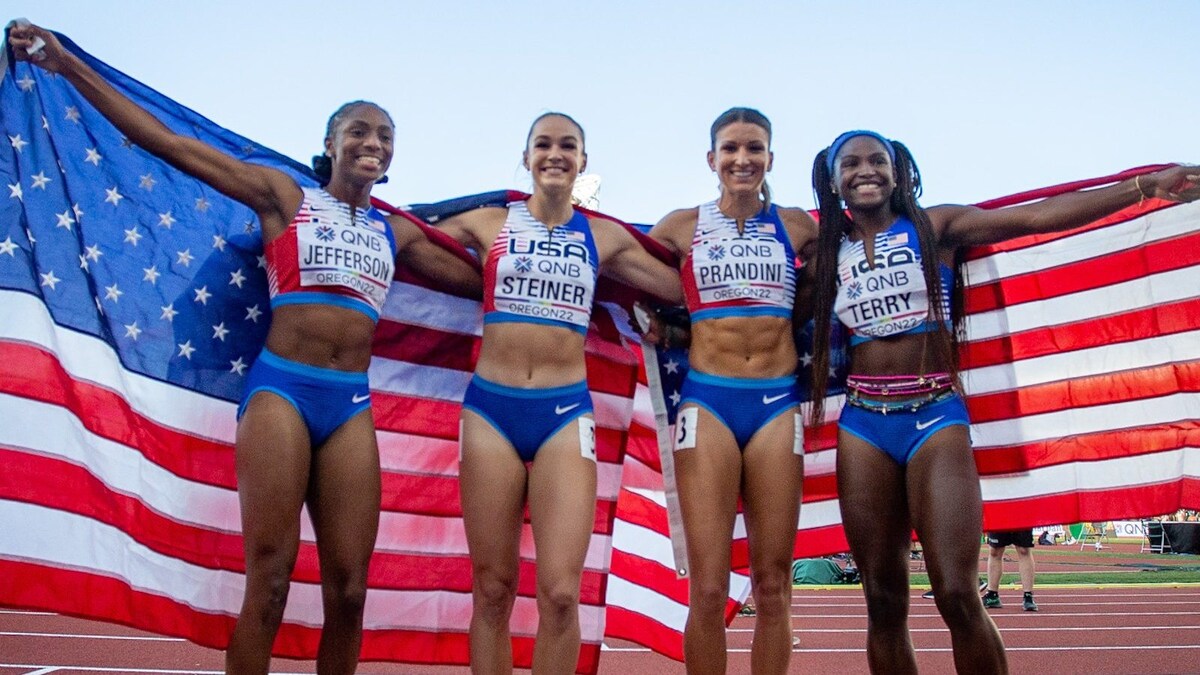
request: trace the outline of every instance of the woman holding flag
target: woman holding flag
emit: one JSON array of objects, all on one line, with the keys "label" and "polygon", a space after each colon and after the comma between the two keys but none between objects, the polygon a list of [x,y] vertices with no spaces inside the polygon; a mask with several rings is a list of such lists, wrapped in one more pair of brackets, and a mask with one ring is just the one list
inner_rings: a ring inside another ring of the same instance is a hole
[{"label": "woman holding flag", "polygon": [[481,255],[484,267],[484,329],[476,369],[463,401],[460,476],[463,511],[473,575],[473,611],[470,627],[471,670],[482,673],[512,672],[513,660],[509,623],[517,593],[523,513],[528,508],[536,552],[538,625],[532,666],[534,672],[573,673],[580,654],[579,598],[582,573],[595,519],[597,482],[594,410],[586,382],[585,345],[598,272],[677,304],[682,298],[678,274],[649,254],[622,224],[573,209],[572,189],[587,163],[582,127],[566,114],[551,112],[536,118],[528,134],[522,163],[533,176],[533,196],[502,207],[476,209],[441,221],[437,227]]},{"label": "woman holding flag", "polygon": [[990,211],[968,206],[946,205],[924,209],[916,202],[922,190],[919,171],[907,147],[870,130],[844,132],[815,158],[812,179],[820,210],[820,231],[814,268],[815,326],[811,424],[823,423],[830,359],[831,325],[834,317],[849,335],[850,355],[846,402],[839,419],[837,475],[842,518],[853,556],[861,571],[868,610],[868,660],[873,672],[917,672],[907,626],[909,537],[914,529],[921,542],[938,610],[950,629],[957,671],[998,674],[1007,670],[1002,640],[979,600],[977,580],[982,511],[980,484],[968,434],[969,422],[958,376],[956,335],[960,329],[962,280],[957,273],[957,255],[964,247],[995,243],[1023,235],[1064,230],[1080,226],[1150,197],[1186,202],[1200,198],[1200,170],[1179,166],[1129,179],[1105,188],[1060,195],[1033,203]]},{"label": "woman holding flag", "polygon": [[133,143],[172,166],[253,209],[261,224],[271,296],[272,318],[265,347],[248,373],[239,413],[235,458],[246,566],[243,603],[226,654],[228,672],[268,672],[271,647],[281,623],[299,547],[301,506],[309,505],[320,560],[324,621],[317,662],[319,672],[354,672],[360,650],[368,564],[375,543],[380,511],[380,464],[370,403],[367,370],[375,327],[397,261],[466,294],[478,294],[479,275],[471,264],[431,242],[417,225],[402,218],[387,218],[370,206],[371,188],[383,178],[393,156],[394,123],[384,109],[360,100],[343,105],[328,121],[324,153],[315,164],[322,188],[303,187],[280,170],[242,162],[197,139],[177,134],[118,92],[50,32],[34,25],[11,25],[8,40],[15,56],[64,77]]},{"label": "woman holding flag", "polygon": [[765,177],[772,164],[770,121],[761,113],[750,108],[733,108],[720,115],[711,127],[708,163],[719,179],[720,194],[714,202],[669,213],[650,232],[680,258],[687,307],[691,317],[690,370],[684,382],[675,435],[674,460],[689,563],[689,612],[684,634],[685,660],[690,673],[724,673],[726,664],[725,611],[728,600],[732,542],[739,497],[743,505],[756,617],[750,669],[756,673],[786,673],[791,654],[791,567],[798,520],[803,474],[803,443],[795,374],[798,362],[792,318],[797,299],[795,256],[816,238],[816,225],[805,210],[772,205]]}]

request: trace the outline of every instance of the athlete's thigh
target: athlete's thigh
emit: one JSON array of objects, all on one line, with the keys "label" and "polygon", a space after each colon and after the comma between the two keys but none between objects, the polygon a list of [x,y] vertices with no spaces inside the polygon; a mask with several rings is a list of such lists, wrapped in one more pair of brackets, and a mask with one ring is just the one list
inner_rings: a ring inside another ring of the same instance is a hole
[{"label": "athlete's thigh", "polygon": [[262,391],[252,396],[237,427],[235,461],[243,530],[247,543],[296,542],[299,535],[299,514],[307,492],[312,454],[308,431],[300,415],[290,403],[274,393]]},{"label": "athlete's thigh", "polygon": [[966,425],[954,425],[940,430],[928,439],[909,462],[907,486],[911,517],[923,546],[927,566],[932,578],[949,570],[975,569],[981,536],[982,505],[979,479]]},{"label": "athlete's thigh", "polygon": [[852,434],[839,430],[836,466],[837,482],[842,521],[857,564],[864,574],[890,580],[900,575],[907,577],[907,561],[911,546],[911,530],[906,493],[905,470],[883,451]]},{"label": "athlete's thigh", "polygon": [[686,410],[695,410],[696,424],[693,432],[694,444],[685,443],[675,449],[673,455],[677,488],[687,544],[689,563],[693,577],[704,572],[727,576],[730,563],[730,549],[742,474],[742,455],[730,430],[707,410],[695,405],[685,405],[680,411],[678,424],[684,424]]},{"label": "athlete's thigh", "polygon": [[473,565],[503,566],[515,574],[526,491],[527,472],[524,464],[511,444],[482,417],[469,409],[462,411],[461,452],[459,471],[461,500],[468,545]]},{"label": "athlete's thigh", "polygon": [[548,439],[538,451],[529,472],[528,504],[536,549],[539,574],[576,574],[582,568],[595,521],[597,482],[597,466],[594,460],[594,421],[588,414],[568,424]]},{"label": "athlete's thigh", "polygon": [[796,409],[778,415],[752,437],[743,453],[742,472],[742,494],[752,567],[762,569],[772,561],[783,559],[790,563],[797,529],[803,478],[803,455],[796,452]]},{"label": "athlete's thigh", "polygon": [[353,566],[365,563],[374,548],[380,515],[381,475],[379,455],[372,413],[369,409],[360,412],[337,429],[314,454],[308,501],[323,567],[331,563]]}]

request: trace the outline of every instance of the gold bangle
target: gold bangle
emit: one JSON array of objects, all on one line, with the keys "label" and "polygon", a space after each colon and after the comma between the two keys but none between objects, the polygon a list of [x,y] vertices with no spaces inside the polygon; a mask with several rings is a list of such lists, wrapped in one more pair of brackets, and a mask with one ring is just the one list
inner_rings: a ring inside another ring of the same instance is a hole
[{"label": "gold bangle", "polygon": [[1138,206],[1141,206],[1147,197],[1144,192],[1140,185],[1140,175],[1135,177],[1135,186],[1139,193],[1139,197]]}]

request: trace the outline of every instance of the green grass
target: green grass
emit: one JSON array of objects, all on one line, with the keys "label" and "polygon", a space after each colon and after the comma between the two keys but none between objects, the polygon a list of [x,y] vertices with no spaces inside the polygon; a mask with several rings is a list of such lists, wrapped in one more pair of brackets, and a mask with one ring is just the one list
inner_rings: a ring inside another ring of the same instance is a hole
[{"label": "green grass", "polygon": [[[1158,583],[1200,583],[1200,566],[1192,567],[1151,570],[1141,569],[1126,571],[1102,572],[1060,572],[1036,573],[1035,587],[1072,584],[1091,585]],[[910,577],[911,586],[928,586],[930,582],[927,573],[913,573]],[[1018,573],[1002,575],[1001,586],[1020,583]]]}]

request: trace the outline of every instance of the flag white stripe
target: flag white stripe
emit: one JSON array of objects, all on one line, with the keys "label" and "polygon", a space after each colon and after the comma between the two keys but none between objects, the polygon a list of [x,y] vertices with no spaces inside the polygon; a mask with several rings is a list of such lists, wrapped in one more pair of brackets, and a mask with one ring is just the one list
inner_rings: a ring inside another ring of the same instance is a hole
[{"label": "flag white stripe", "polygon": [[1142,277],[1094,289],[1022,304],[1013,305],[1000,309],[972,314],[966,319],[968,341],[983,340],[1040,328],[1060,326],[1104,316],[1111,316],[1197,297],[1197,268],[1189,267]]},{"label": "flag white stripe", "polygon": [[1178,205],[1118,224],[1080,233],[1022,249],[995,254],[968,262],[966,281],[973,286],[1093,259],[1137,248],[1154,242],[1196,232],[1196,220],[1200,218],[1200,202]]},{"label": "flag white stripe", "polygon": [[1195,420],[1200,410],[1200,393],[1177,393],[1153,398],[1086,407],[1078,407],[1052,412],[1005,419],[971,425],[972,445],[977,448],[1001,447],[1078,435],[1104,432],[1112,430]]},{"label": "flag white stripe", "polygon": [[1180,362],[1200,341],[1200,330],[1196,330],[1134,341],[1053,354],[967,370],[962,373],[963,383],[967,393],[973,395],[1014,390],[1043,384],[1150,368]]},{"label": "flag white stripe", "polygon": [[231,443],[235,436],[236,423],[233,404],[125,370],[112,348],[97,338],[54,324],[45,305],[38,299],[26,293],[0,290],[0,338],[34,345],[54,354],[64,370],[77,380],[94,383],[112,391],[120,392],[134,411],[165,426],[183,431],[193,436]]},{"label": "flag white stripe", "polygon": [[1045,495],[1125,488],[1158,484],[1178,479],[1182,476],[1200,477],[1200,448],[1189,447],[1173,451],[1087,462],[1071,462],[1065,464],[1038,468],[1018,474],[984,477],[981,482],[984,501],[1019,499]]}]

